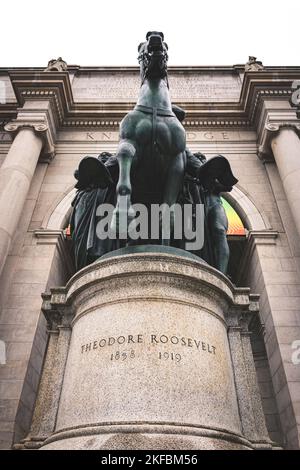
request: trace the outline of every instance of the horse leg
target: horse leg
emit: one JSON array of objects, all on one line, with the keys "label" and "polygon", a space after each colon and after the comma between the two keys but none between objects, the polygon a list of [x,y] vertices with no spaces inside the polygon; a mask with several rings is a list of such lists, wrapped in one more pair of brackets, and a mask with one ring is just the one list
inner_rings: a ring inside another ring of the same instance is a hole
[{"label": "horse leg", "polygon": [[119,179],[116,190],[117,196],[117,202],[113,214],[111,225],[111,229],[116,233],[118,233],[120,238],[127,239],[128,229],[129,222],[134,218],[134,212],[131,205],[131,191],[132,193],[130,175],[131,167],[136,150],[132,142],[122,140],[119,145],[116,156],[117,156],[119,164]]},{"label": "horse leg", "polygon": [[[172,233],[174,228],[174,210],[172,210],[172,206],[177,202],[179,194],[182,188],[183,184],[185,165],[184,153],[180,152],[171,162],[168,171],[164,190],[163,199],[163,203],[167,205],[167,209],[166,210],[170,209],[170,233]],[[170,245],[171,240],[163,238],[161,242],[163,246],[164,245]]]}]

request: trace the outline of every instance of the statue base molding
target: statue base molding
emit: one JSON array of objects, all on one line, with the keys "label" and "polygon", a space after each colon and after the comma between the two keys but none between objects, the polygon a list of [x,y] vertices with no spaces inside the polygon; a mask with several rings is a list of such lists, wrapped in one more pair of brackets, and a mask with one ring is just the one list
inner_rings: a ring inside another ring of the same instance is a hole
[{"label": "statue base molding", "polygon": [[133,253],[106,257],[76,273],[64,288],[52,289],[51,294],[44,296],[43,310],[48,322],[50,337],[30,434],[23,445],[28,448],[40,446],[44,449],[234,449],[272,448],[272,444],[268,437],[257,383],[248,330],[251,319],[257,312],[257,296],[250,295],[248,288],[237,288],[222,274],[199,259],[181,256],[180,250],[173,249],[167,252],[141,252],[141,247],[132,248]]}]

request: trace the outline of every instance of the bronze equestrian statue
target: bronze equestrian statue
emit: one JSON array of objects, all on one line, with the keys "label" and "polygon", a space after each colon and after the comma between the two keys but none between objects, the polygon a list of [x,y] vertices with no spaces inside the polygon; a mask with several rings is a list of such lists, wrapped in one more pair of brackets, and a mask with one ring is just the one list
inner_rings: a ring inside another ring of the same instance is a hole
[{"label": "bronze equestrian statue", "polygon": [[[112,155],[104,152],[97,157],[85,157],[80,163],[75,175],[78,191],[72,204],[71,227],[76,269],[80,269],[94,261],[104,254],[126,245],[157,243],[185,248],[185,240],[164,239],[161,235],[158,240],[148,239],[131,241],[127,226],[135,222],[135,213],[131,204],[142,203],[149,209],[153,204],[164,204],[170,208],[175,204],[204,204],[205,211],[204,230],[205,234],[204,247],[199,251],[194,253],[224,273],[227,269],[229,252],[226,236],[227,226],[227,218],[221,203],[220,192],[229,191],[237,181],[226,158],[219,155],[207,161],[203,153],[194,154],[186,148],[185,130],[182,125],[185,115],[184,110],[172,104],[170,99],[167,73],[168,47],[164,40],[164,34],[154,31],[147,33],[146,40],[138,46],[139,55],[141,86],[138,100],[134,110],[126,115],[120,125],[120,140],[116,155]],[[108,203],[115,207],[110,221],[112,231],[118,234],[117,239],[100,239],[97,235],[98,207]],[[170,226],[172,232],[174,221],[171,210]]]},{"label": "bronze equestrian statue", "polygon": [[120,173],[117,188],[117,203],[112,222],[112,226],[122,231],[127,231],[127,227],[119,227],[121,210],[120,197],[125,196],[127,200],[126,205],[123,210],[127,211],[129,223],[133,218],[132,203],[142,203],[147,205],[151,203],[166,204],[170,207],[176,202],[183,183],[184,173],[184,153],[186,145],[185,130],[172,111],[167,74],[168,47],[161,32],[152,31],[147,33],[146,41],[140,44],[138,49],[140,66],[141,86],[138,100],[134,110],[127,114],[120,124],[120,141],[116,155],[119,162]]}]

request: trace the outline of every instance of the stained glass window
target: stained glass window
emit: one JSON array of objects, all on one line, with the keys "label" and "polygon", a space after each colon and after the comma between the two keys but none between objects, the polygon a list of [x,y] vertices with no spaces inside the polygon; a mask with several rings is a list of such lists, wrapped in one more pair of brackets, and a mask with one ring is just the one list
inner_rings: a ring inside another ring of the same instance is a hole
[{"label": "stained glass window", "polygon": [[242,236],[246,234],[244,226],[242,221],[239,216],[235,210],[229,203],[229,202],[222,198],[222,203],[226,212],[228,219],[229,224],[228,228],[227,235],[235,235]]}]

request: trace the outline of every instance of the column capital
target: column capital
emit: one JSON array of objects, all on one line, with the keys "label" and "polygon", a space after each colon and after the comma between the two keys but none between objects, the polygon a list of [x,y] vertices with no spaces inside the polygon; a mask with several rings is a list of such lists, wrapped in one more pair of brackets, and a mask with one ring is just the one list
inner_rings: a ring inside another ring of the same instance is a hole
[{"label": "column capital", "polygon": [[261,160],[266,161],[273,160],[273,155],[271,147],[271,142],[274,137],[279,133],[281,129],[290,129],[294,130],[296,134],[300,137],[300,121],[296,120],[275,121],[269,120],[264,126],[260,134],[258,141],[258,156]]},{"label": "column capital", "polygon": [[4,126],[4,130],[9,133],[14,137],[23,129],[32,129],[36,135],[40,137],[43,142],[43,146],[39,161],[44,163],[45,162],[49,163],[53,159],[55,155],[55,143],[53,134],[48,124],[40,117],[34,119],[18,118],[11,121]]}]

